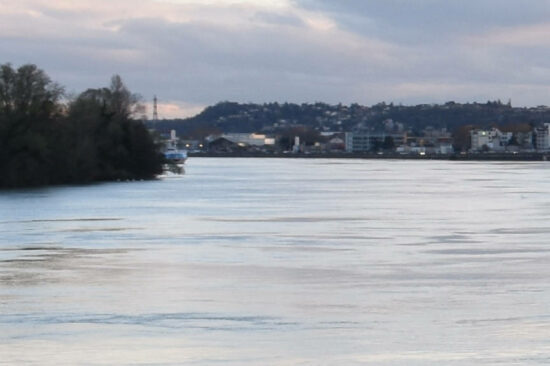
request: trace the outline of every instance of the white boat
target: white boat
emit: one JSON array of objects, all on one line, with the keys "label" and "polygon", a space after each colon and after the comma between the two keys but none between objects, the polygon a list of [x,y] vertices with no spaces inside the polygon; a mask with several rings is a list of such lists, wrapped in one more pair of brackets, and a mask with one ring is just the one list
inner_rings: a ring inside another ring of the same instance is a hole
[{"label": "white boat", "polygon": [[178,149],[177,144],[178,140],[179,140],[176,136],[176,131],[171,129],[170,137],[165,143],[165,148],[163,152],[165,157],[168,162],[165,166],[165,171],[169,171],[171,172],[180,174],[184,172],[184,164],[187,159],[187,151],[185,150]]}]

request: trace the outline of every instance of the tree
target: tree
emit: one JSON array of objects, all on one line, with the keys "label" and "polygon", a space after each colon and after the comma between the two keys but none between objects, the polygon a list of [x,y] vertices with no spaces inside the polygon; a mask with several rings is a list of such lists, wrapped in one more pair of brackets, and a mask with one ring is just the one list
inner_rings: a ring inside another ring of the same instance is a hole
[{"label": "tree", "polygon": [[110,87],[108,90],[110,110],[119,117],[127,119],[144,113],[145,109],[144,105],[140,103],[141,99],[139,95],[131,93],[122,81],[121,77],[118,75],[114,75],[111,79]]},{"label": "tree", "polygon": [[382,149],[387,150],[393,150],[395,147],[395,145],[393,137],[389,136],[386,136],[382,144]]},{"label": "tree", "polygon": [[[88,173],[93,173],[93,179],[105,180],[124,179],[149,179],[160,173],[163,161],[162,156],[144,125],[140,122],[131,119],[132,116],[141,113],[143,109],[139,96],[130,92],[124,84],[120,76],[116,75],[111,78],[110,88],[89,89],[82,93],[70,104],[69,115],[77,129],[77,143],[74,147],[77,157],[83,160],[78,165],[84,163],[95,167]],[[88,143],[92,137],[93,144]]]},{"label": "tree", "polygon": [[310,127],[290,127],[279,131],[280,135],[279,144],[282,149],[291,149],[294,143],[296,137],[300,137],[300,142],[305,144],[307,146],[311,146],[318,142],[324,142],[326,139],[316,130]]},{"label": "tree", "polygon": [[71,104],[71,111],[84,110],[84,112],[91,112],[95,113],[99,110],[100,114],[109,118],[113,117],[122,120],[129,119],[134,116],[140,115],[144,113],[145,108],[139,95],[131,93],[125,85],[119,75],[114,75],[111,79],[110,88],[105,88],[89,89],[79,95]]},{"label": "tree", "polygon": [[0,186],[13,186],[49,184],[54,179],[49,173],[55,165],[53,158],[53,151],[55,147],[56,141],[47,137],[56,134],[53,123],[60,115],[62,107],[59,101],[63,94],[63,89],[57,84],[52,82],[46,74],[35,65],[23,65],[16,70],[9,64],[0,65],[0,170],[2,174],[0,178]]},{"label": "tree", "polygon": [[30,64],[21,66],[16,71],[9,63],[0,66],[0,114],[5,118],[15,119],[40,117],[43,118],[51,118],[55,113],[59,112],[59,100],[63,94],[63,88],[57,84],[52,82],[46,74],[35,65]]},{"label": "tree", "polygon": [[64,89],[52,82],[48,76],[34,65],[23,65],[16,70],[9,64],[0,65],[0,187],[14,187],[91,182],[101,180],[132,179],[150,179],[161,173],[164,158],[145,126],[140,122],[133,120],[132,116],[142,111],[143,107],[139,102],[139,97],[128,90],[119,76],[114,75],[108,88],[89,89],[77,96],[67,107],[60,102]]},{"label": "tree", "polygon": [[453,133],[454,140],[453,147],[456,151],[467,151],[471,146],[471,136],[470,131],[476,127],[472,125],[464,125],[456,129]]}]

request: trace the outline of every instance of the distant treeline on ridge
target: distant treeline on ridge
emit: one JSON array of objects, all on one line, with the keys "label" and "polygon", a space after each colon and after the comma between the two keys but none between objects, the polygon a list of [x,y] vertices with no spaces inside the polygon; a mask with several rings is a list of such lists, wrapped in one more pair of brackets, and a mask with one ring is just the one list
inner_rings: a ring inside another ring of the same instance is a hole
[{"label": "distant treeline on ridge", "polygon": [[512,107],[510,102],[503,103],[498,100],[484,103],[457,103],[452,101],[442,104],[423,104],[411,106],[383,102],[370,106],[356,104],[346,105],[332,105],[320,102],[299,104],[287,103],[267,103],[263,104],[224,102],[208,107],[201,113],[191,118],[181,119],[162,120],[156,123],[156,128],[160,130],[176,129],[178,135],[191,139],[202,139],[209,134],[233,132],[264,132],[285,135],[285,131],[299,125],[316,132],[324,132],[383,131],[388,120],[403,124],[412,135],[419,136],[426,127],[445,128],[454,135],[457,151],[467,148],[461,141],[469,139],[469,130],[475,128],[497,127],[503,131],[529,131],[534,126],[550,121],[550,108],[543,106],[529,108],[523,107]]},{"label": "distant treeline on ridge", "polygon": [[6,188],[61,184],[86,183],[99,181],[151,179],[161,172],[164,159],[148,130],[141,121],[136,121],[131,117],[143,109],[138,97],[130,92],[117,75],[113,76],[109,87],[87,90],[68,101],[64,101],[64,90],[35,65],[28,64],[15,69],[9,64],[2,64],[0,68],[0,187]]}]

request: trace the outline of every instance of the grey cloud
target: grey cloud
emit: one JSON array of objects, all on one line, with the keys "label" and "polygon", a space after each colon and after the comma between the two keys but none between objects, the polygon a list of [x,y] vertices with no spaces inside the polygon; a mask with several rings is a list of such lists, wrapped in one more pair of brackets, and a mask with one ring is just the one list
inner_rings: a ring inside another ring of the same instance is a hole
[{"label": "grey cloud", "polygon": [[262,12],[258,12],[254,15],[253,20],[257,20],[263,23],[275,25],[295,26],[298,27],[304,26],[304,22],[299,17],[292,15],[287,15],[271,13],[263,11]]},{"label": "grey cloud", "polygon": [[[550,50],[546,47],[532,47],[519,51],[514,47],[478,43],[470,41],[490,30],[542,22],[548,15],[548,1],[531,1],[529,7],[508,0],[500,1],[491,0],[450,2],[429,0],[417,1],[394,0],[366,1],[301,0],[301,6],[336,21],[338,28],[330,30],[314,30],[302,21],[297,12],[282,13],[265,10],[243,14],[243,24],[231,25],[204,21],[172,22],[159,18],[108,18],[108,27],[97,29],[81,28],[63,23],[62,17],[57,17],[59,30],[53,34],[24,37],[0,38],[1,61],[17,64],[32,62],[43,68],[56,80],[75,91],[105,85],[112,74],[119,72],[132,90],[150,99],[154,93],[162,99],[205,105],[224,100],[263,102],[274,101],[311,102],[316,101],[372,104],[383,100],[407,103],[442,102],[448,100],[464,101],[513,98],[514,102],[528,105],[545,104],[550,95],[544,87],[550,80]],[[53,25],[47,22],[35,25],[48,27]]]},{"label": "grey cloud", "polygon": [[333,1],[329,0],[298,0],[299,4],[308,9],[313,9],[329,13],[338,20],[341,26],[358,33],[374,35],[400,42],[417,43],[427,41],[446,41],[451,37],[462,34],[468,34],[485,31],[494,27],[515,26],[548,21],[550,14],[550,0],[536,0],[527,2],[514,0],[463,0],[457,1],[435,0],[368,0],[364,1],[346,0]]},{"label": "grey cloud", "polygon": [[[162,70],[172,73],[179,72],[180,79],[186,75],[200,75],[206,79],[212,79],[212,75],[218,75],[221,80],[235,78],[249,79],[260,83],[262,75],[277,74],[280,80],[285,80],[285,76],[293,75],[297,80],[302,77],[303,89],[308,81],[304,80],[309,77],[310,81],[330,79],[350,79],[371,76],[381,72],[385,65],[376,61],[376,55],[355,54],[350,57],[344,54],[346,47],[321,39],[316,39],[315,34],[308,36],[298,36],[290,30],[263,28],[230,30],[212,25],[185,23],[172,23],[149,19],[130,21],[122,25],[120,32],[130,39],[137,40],[151,46],[151,51]],[[268,93],[269,87],[274,84],[270,81],[258,89],[265,89]],[[246,83],[235,81],[239,88],[246,88]],[[255,88],[251,88],[251,95],[260,96]],[[221,90],[226,90],[230,83],[226,83]],[[221,89],[217,87],[211,94]],[[267,93],[263,97],[269,99]]]},{"label": "grey cloud", "polygon": [[[159,77],[170,97],[180,95],[193,102],[208,100],[209,104],[224,99],[259,102],[273,100],[347,102],[356,101],[366,103],[373,103],[382,99],[407,98],[400,95],[399,86],[403,84],[419,84],[440,85],[447,88],[445,96],[452,97],[450,90],[454,84],[458,95],[464,89],[463,85],[485,84],[485,89],[502,90],[502,83],[521,84],[527,81],[539,83],[531,78],[519,67],[522,61],[509,55],[503,58],[503,52],[487,52],[480,56],[479,51],[451,44],[439,47],[436,51],[431,45],[399,48],[394,56],[399,59],[397,65],[385,65],[374,61],[362,53],[344,55],[330,43],[313,42],[273,29],[262,29],[252,32],[226,29],[204,24],[176,24],[151,20],[145,21],[130,21],[121,28],[121,32],[134,39],[147,39],[147,44],[153,45],[152,52],[157,55],[156,63],[160,68],[153,73],[165,72],[170,78]],[[417,97],[411,89],[408,99],[421,102],[420,98],[439,99],[439,95],[431,89],[432,96],[419,91]],[[472,98],[477,98],[478,88],[472,86],[468,89]],[[397,89],[392,97],[392,87]],[[541,54],[540,61],[544,64],[544,58]]]}]

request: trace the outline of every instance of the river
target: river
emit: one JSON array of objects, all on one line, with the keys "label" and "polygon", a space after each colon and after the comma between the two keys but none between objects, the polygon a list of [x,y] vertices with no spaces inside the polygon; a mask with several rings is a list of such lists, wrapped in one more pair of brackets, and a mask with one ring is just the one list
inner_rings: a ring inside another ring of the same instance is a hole
[{"label": "river", "polygon": [[195,158],[188,161],[185,175],[144,182],[125,182],[0,192],[0,365],[491,365],[550,365],[550,163],[284,159],[221,159]]}]

